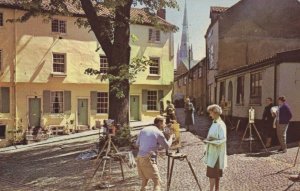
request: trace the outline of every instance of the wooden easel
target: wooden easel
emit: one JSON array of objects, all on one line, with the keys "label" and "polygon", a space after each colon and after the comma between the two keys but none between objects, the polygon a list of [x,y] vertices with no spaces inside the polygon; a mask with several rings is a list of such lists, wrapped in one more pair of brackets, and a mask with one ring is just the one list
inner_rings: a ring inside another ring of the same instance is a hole
[{"label": "wooden easel", "polygon": [[[252,131],[252,127],[255,131],[261,142],[261,143],[263,146],[266,152],[269,152],[264,143],[255,125],[255,123],[248,123],[247,127],[244,132],[239,148],[240,149],[243,142],[244,141],[250,141],[250,153],[252,153],[252,142],[254,139],[252,133],[253,129]],[[247,132],[249,128],[249,138],[245,138],[245,137],[247,133]]]},{"label": "wooden easel", "polygon": [[[189,160],[188,159],[186,154],[178,153],[170,153],[167,151],[168,160],[167,171],[167,191],[169,191],[170,190],[171,182],[173,171],[174,164],[175,160],[177,160],[181,161],[186,160],[195,179],[197,184],[200,191],[202,191],[201,186],[198,180],[194,170]],[[170,160],[172,159],[171,170],[170,167]]]}]

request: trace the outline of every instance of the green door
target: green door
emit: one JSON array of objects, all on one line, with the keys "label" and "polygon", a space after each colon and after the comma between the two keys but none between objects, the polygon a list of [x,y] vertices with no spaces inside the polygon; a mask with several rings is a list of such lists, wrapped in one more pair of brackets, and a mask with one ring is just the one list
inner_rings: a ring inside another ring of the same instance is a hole
[{"label": "green door", "polygon": [[39,98],[29,98],[29,124],[31,127],[35,126],[33,127],[38,127],[40,126],[41,114],[41,99]]},{"label": "green door", "polygon": [[78,125],[88,125],[88,99],[78,99]]},{"label": "green door", "polygon": [[130,120],[133,121],[137,121],[141,120],[139,118],[140,113],[139,115],[139,96],[130,96]]}]

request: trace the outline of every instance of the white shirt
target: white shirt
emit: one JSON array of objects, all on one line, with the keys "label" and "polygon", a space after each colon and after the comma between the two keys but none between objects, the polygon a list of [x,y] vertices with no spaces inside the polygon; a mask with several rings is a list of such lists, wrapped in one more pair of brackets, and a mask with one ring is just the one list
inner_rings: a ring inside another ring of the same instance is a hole
[{"label": "white shirt", "polygon": [[212,140],[210,141],[205,141],[207,142],[206,153],[204,160],[204,161],[209,167],[214,168],[215,164],[219,158],[219,169],[223,169],[228,166],[227,165],[227,161],[226,140],[226,136],[227,138],[226,131],[226,126],[222,119],[218,118],[211,126],[208,133],[207,138],[207,140]]}]

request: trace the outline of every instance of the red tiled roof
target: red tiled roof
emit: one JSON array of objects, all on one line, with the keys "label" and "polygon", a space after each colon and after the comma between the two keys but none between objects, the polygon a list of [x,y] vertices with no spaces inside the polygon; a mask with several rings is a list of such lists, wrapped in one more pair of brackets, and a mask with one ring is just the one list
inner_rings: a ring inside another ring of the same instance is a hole
[{"label": "red tiled roof", "polygon": [[[153,25],[152,21],[148,15],[145,10],[136,8],[131,8],[131,21],[134,23],[138,24]],[[20,5],[17,0],[0,0],[0,7],[14,8],[17,9],[25,9],[20,6]],[[75,15],[80,16],[84,16],[84,12],[82,9],[78,9],[78,7],[70,2],[66,1],[65,4],[69,12]],[[164,25],[168,27],[174,28],[176,27],[165,20],[157,16],[155,17],[158,23]],[[106,16],[110,15],[110,11],[105,7],[104,7],[100,9],[99,15]],[[50,0],[44,0],[43,5],[45,10],[49,9],[48,5],[49,1]]]},{"label": "red tiled roof", "polygon": [[211,8],[211,12],[223,13],[224,12],[229,8],[227,7],[222,7],[216,6],[212,6]]}]

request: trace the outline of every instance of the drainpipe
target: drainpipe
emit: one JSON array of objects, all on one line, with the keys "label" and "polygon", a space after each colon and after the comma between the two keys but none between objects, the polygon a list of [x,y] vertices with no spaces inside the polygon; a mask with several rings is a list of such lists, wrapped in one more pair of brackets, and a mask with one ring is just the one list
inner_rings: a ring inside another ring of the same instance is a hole
[{"label": "drainpipe", "polygon": [[[13,94],[12,98],[13,102],[12,107],[14,122],[14,129],[17,130],[17,119],[16,112],[17,114],[16,100],[17,102],[16,93],[16,71],[17,55],[17,43],[16,45],[17,39],[16,32],[17,28],[16,28],[17,23],[15,21],[14,23],[14,45],[15,51],[14,49],[15,58],[13,64],[13,80],[12,78],[13,84]],[[14,19],[16,19],[16,9],[14,9]]]}]

